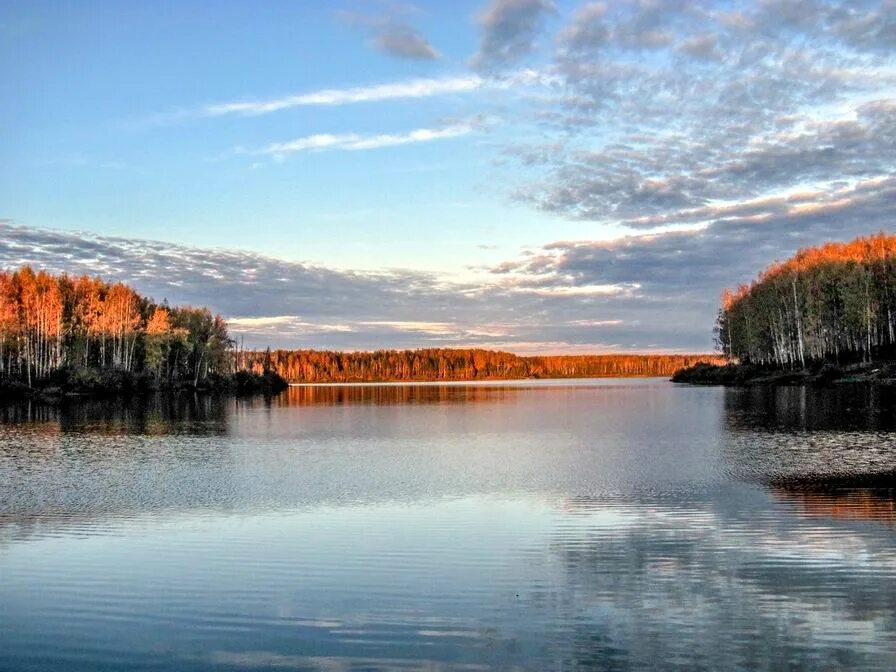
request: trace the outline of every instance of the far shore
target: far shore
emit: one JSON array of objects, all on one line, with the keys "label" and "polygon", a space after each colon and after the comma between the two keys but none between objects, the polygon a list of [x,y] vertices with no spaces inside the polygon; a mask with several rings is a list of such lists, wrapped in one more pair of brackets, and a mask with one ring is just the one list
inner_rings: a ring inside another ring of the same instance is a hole
[{"label": "far shore", "polygon": [[157,385],[137,377],[125,378],[109,385],[42,384],[31,387],[19,382],[0,381],[0,404],[31,400],[51,404],[84,400],[128,398],[157,394],[175,396],[185,394],[231,394],[238,396],[257,394],[275,395],[290,387],[366,387],[389,386],[478,386],[497,385],[522,386],[540,383],[555,384],[583,381],[605,380],[609,381],[630,379],[647,380],[669,380],[668,376],[651,376],[647,375],[503,378],[492,377],[486,378],[439,380],[430,379],[416,380],[344,381],[321,382],[286,381],[275,374],[249,374],[241,372],[234,376],[219,377],[196,385],[181,382],[175,385]]},{"label": "far shore", "polygon": [[292,381],[288,382],[288,387],[334,387],[355,386],[424,385],[455,385],[460,386],[469,385],[512,384],[517,385],[544,382],[562,382],[567,383],[576,381],[605,380],[625,380],[634,379],[647,380],[651,379],[660,380],[670,380],[669,376],[645,375],[621,375],[615,376],[598,375],[594,376],[568,376],[513,378],[487,377],[470,379],[412,379],[390,380],[316,382]]},{"label": "far shore", "polygon": [[658,380],[691,385],[736,387],[759,386],[830,386],[848,384],[867,384],[896,386],[896,360],[838,366],[829,363],[819,364],[805,370],[783,370],[776,367],[734,363],[721,365],[702,363],[680,369],[672,375],[623,375],[527,377],[487,377],[467,379],[421,379],[334,381],[287,381],[273,373],[259,374],[244,372],[228,376],[219,376],[196,385],[181,382],[175,385],[158,384],[137,376],[118,378],[113,383],[87,385],[49,383],[32,387],[9,381],[0,382],[0,404],[33,401],[45,404],[76,403],[80,400],[131,398],[157,394],[175,396],[186,394],[230,394],[236,396],[277,394],[290,387],[301,388],[404,386],[478,386],[501,385],[520,387],[528,385],[550,386],[586,381]]}]

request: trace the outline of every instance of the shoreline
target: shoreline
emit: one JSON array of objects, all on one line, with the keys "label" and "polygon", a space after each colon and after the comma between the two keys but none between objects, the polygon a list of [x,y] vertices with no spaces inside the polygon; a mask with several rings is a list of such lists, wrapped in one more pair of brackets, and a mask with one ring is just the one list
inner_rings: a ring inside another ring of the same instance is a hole
[{"label": "shoreline", "polygon": [[653,379],[669,381],[670,377],[666,375],[597,375],[593,376],[575,376],[535,377],[522,378],[516,377],[503,378],[495,377],[486,377],[466,379],[406,379],[384,380],[315,382],[289,381],[288,387],[323,387],[352,386],[356,387],[373,386],[400,386],[404,385],[415,386],[450,385],[454,386],[502,384],[522,385],[543,382],[559,381],[563,382],[601,380],[628,380],[633,379],[642,380]]},{"label": "shoreline", "polygon": [[67,402],[126,399],[131,399],[155,395],[175,397],[184,394],[220,394],[237,396],[262,395],[276,395],[290,388],[376,387],[381,386],[473,386],[505,385],[519,387],[543,383],[571,384],[576,381],[617,380],[645,380],[670,381],[669,376],[650,376],[646,375],[508,378],[492,378],[433,380],[413,380],[350,381],[316,382],[286,381],[278,376],[276,380],[265,379],[262,374],[251,374],[251,381],[216,380],[210,384],[197,386],[183,382],[158,386],[146,385],[138,383],[124,386],[94,387],[89,388],[51,385],[30,387],[18,381],[0,381],[0,405],[33,401],[52,405]]},{"label": "shoreline", "polygon": [[746,364],[728,364],[724,365],[700,364],[677,371],[671,378],[672,382],[680,384],[711,386],[744,387],[755,386],[811,386],[822,387],[849,384],[863,384],[889,386],[896,385],[896,362],[890,360],[839,366],[829,363],[818,364],[803,370],[788,370],[775,367]]},{"label": "shoreline", "polygon": [[247,396],[256,395],[276,395],[290,388],[374,387],[381,386],[477,386],[504,385],[518,387],[593,381],[652,380],[698,386],[747,387],[755,386],[782,387],[804,386],[827,387],[850,384],[896,386],[896,360],[838,367],[828,364],[801,371],[782,370],[773,367],[739,364],[719,365],[704,363],[678,370],[671,376],[630,375],[622,376],[531,377],[527,378],[423,379],[314,382],[288,381],[277,375],[242,372],[205,381],[197,386],[183,380],[159,385],[138,376],[127,378],[115,385],[81,386],[77,384],[47,384],[31,387],[19,381],[0,381],[0,406],[30,401],[50,405],[101,400],[127,400],[155,395],[160,395],[174,398],[186,394]]},{"label": "shoreline", "polygon": [[74,376],[48,380],[32,386],[17,380],[0,380],[0,405],[12,404],[30,401],[51,405],[80,400],[130,399],[159,394],[174,397],[184,394],[229,394],[240,396],[259,394],[275,394],[287,389],[288,383],[279,376],[270,372],[262,374],[245,371],[205,379],[197,384],[182,380],[160,382],[146,376],[128,372],[91,370]]}]

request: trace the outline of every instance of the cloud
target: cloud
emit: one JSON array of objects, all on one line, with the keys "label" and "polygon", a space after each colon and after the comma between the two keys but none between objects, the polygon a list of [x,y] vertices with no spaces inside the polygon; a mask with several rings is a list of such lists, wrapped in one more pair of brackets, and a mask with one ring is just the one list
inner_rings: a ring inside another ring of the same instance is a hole
[{"label": "cloud", "polygon": [[706,34],[697,35],[686,38],[677,46],[678,50],[695,58],[712,59],[716,59],[721,57],[720,53],[717,49],[717,36],[711,33],[704,33]]},{"label": "cloud", "polygon": [[150,115],[134,124],[170,124],[198,118],[241,117],[256,117],[291,109],[306,107],[331,107],[404,100],[410,101],[443,96],[451,96],[474,93],[478,91],[508,91],[517,89],[525,93],[527,89],[553,86],[559,81],[555,74],[527,68],[492,73],[489,77],[473,73],[429,78],[416,78],[376,84],[338,88],[328,88],[302,93],[262,98],[233,100],[211,103],[195,107],[186,107]]},{"label": "cloud", "polygon": [[440,58],[440,54],[426,39],[422,34],[412,27],[400,24],[388,24],[376,32],[373,41],[376,48],[381,52],[395,57],[416,60],[435,60]]},{"label": "cloud", "polygon": [[896,51],[880,48],[894,34],[894,4],[872,0],[847,5],[823,0],[785,0],[779,3],[745,3],[732,12],[704,2],[637,0],[626,3],[586,3],[573,13],[555,36],[552,60],[538,67],[550,85],[516,117],[536,130],[508,142],[503,151],[519,168],[515,182],[506,188],[510,198],[559,217],[598,222],[619,231],[668,227],[701,228],[718,217],[738,215],[777,199],[779,215],[791,207],[785,200],[802,192],[813,193],[811,201],[833,203],[845,186],[896,175]]},{"label": "cloud", "polygon": [[668,339],[679,329],[689,333],[693,323],[705,330],[712,324],[721,290],[751,280],[765,265],[793,254],[797,249],[826,240],[847,240],[856,236],[892,229],[892,214],[896,209],[896,176],[866,180],[830,193],[826,190],[790,194],[737,206],[702,210],[700,218],[714,218],[702,228],[628,236],[608,241],[558,241],[494,267],[492,273],[505,278],[505,285],[542,291],[547,287],[567,290],[597,286],[633,287],[633,291],[620,297],[628,324],[639,318],[645,332],[651,331]]},{"label": "cloud", "polygon": [[840,6],[833,8],[828,17],[828,21],[831,28],[841,39],[865,49],[892,52],[893,46],[896,41],[896,3],[890,0],[878,4],[875,8],[869,11],[860,7]]},{"label": "cloud", "polygon": [[639,143],[612,144],[598,149],[561,150],[560,156],[541,157],[545,170],[536,182],[521,189],[516,197],[544,211],[581,219],[606,220],[643,227],[652,215],[669,220],[677,210],[692,208],[695,214],[703,207],[718,201],[748,202],[769,193],[805,185],[818,185],[893,174],[896,168],[896,98],[864,102],[837,117],[816,119],[801,116],[767,132],[756,132],[723,145],[721,139],[714,139],[715,147],[696,136],[682,137],[677,134],[651,138]]},{"label": "cloud", "polygon": [[485,71],[492,71],[510,65],[534,51],[538,35],[547,16],[557,11],[553,0],[491,0],[477,18],[482,34],[479,49],[470,62],[474,68]]},{"label": "cloud", "polygon": [[337,18],[343,23],[361,31],[368,36],[368,43],[378,51],[392,57],[414,60],[437,60],[442,56],[430,43],[422,33],[407,22],[408,16],[421,13],[416,7],[405,5],[400,6],[391,4],[383,7],[383,13],[375,15],[343,10],[336,13]]},{"label": "cloud", "polygon": [[572,22],[560,32],[558,41],[562,44],[564,49],[573,52],[584,52],[604,47],[610,36],[609,31],[604,23],[603,18],[607,12],[607,6],[601,2],[592,2],[586,4],[578,10]]},{"label": "cloud", "polygon": [[276,316],[252,317],[239,317],[225,316],[229,328],[241,333],[248,332],[257,336],[267,334],[275,337],[283,332],[287,332],[297,337],[306,336],[310,334],[324,334],[334,332],[349,332],[354,331],[353,325],[342,323],[329,323],[308,321],[297,315],[280,315]]},{"label": "cloud", "polygon": [[402,99],[416,99],[475,91],[484,85],[483,79],[475,74],[437,78],[422,78],[359,87],[323,89],[307,93],[264,99],[216,103],[207,105],[187,114],[208,117],[235,115],[251,116],[267,114],[287,109],[308,106],[330,106],[365,103]]},{"label": "cloud", "polygon": [[431,129],[425,128],[397,134],[381,134],[365,136],[353,133],[345,134],[317,134],[283,142],[273,143],[257,149],[238,149],[237,153],[241,154],[274,156],[281,159],[291,154],[307,151],[331,149],[349,151],[370,150],[460,137],[473,132],[477,126],[473,123],[469,122]]}]

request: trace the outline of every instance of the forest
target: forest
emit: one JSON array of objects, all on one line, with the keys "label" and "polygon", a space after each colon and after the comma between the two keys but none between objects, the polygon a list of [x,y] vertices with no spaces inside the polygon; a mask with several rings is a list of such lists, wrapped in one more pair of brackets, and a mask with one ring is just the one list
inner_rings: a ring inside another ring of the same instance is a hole
[{"label": "forest", "polygon": [[478,349],[456,349],[383,350],[370,352],[340,352],[305,350],[283,350],[239,353],[239,366],[254,371],[272,370],[290,382],[329,383],[336,382],[401,381],[432,381],[546,378],[649,376],[667,376],[679,369],[701,362],[720,363],[722,358],[704,355],[632,354],[533,356],[521,356],[507,352]]},{"label": "forest", "polygon": [[0,271],[0,380],[9,391],[10,385],[92,391],[138,388],[194,388],[284,386],[284,381],[320,383],[380,381],[464,380],[620,376],[665,376],[695,363],[719,360],[703,355],[609,355],[519,356],[512,353],[479,349],[433,349],[363,352],[338,352],[307,350],[243,350],[235,347],[224,319],[205,308],[159,304],[120,282],[110,283],[96,277],[55,275],[25,266],[13,271]]},{"label": "forest", "polygon": [[228,335],[225,321],[205,308],[175,307],[156,303],[121,283],[109,283],[95,277],[54,275],[25,266],[14,271],[0,271],[0,381],[29,387],[57,385],[96,391],[107,388],[221,385],[232,382],[245,385],[253,382],[246,376],[234,379],[233,342]]},{"label": "forest", "polygon": [[768,266],[752,283],[724,293],[716,327],[717,340],[725,356],[745,364],[766,365],[794,369],[824,362],[843,364],[891,359],[896,348],[896,236],[882,233],[843,243],[834,242],[801,250],[791,258]]}]

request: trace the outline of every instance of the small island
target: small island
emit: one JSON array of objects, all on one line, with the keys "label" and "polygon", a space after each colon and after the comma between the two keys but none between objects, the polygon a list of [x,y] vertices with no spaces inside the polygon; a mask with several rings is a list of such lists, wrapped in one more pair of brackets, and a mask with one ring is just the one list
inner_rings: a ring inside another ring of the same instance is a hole
[{"label": "small island", "polygon": [[724,291],[716,327],[716,339],[727,363],[700,363],[677,371],[671,379],[680,383],[726,385],[773,384],[828,384],[842,382],[868,382],[896,385],[896,236],[882,233],[844,243],[831,243],[801,250],[791,258],[767,267],[751,284]]}]

